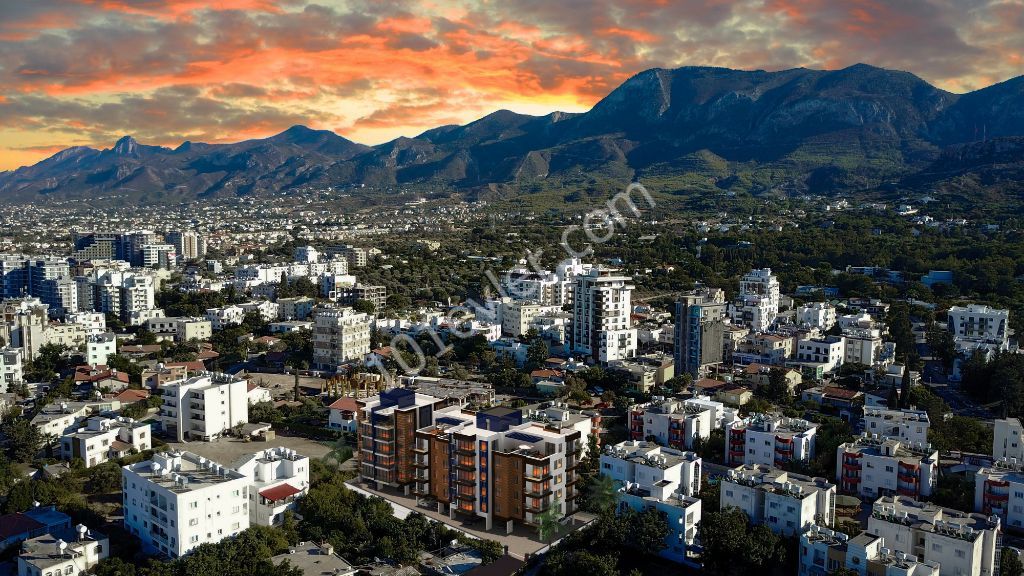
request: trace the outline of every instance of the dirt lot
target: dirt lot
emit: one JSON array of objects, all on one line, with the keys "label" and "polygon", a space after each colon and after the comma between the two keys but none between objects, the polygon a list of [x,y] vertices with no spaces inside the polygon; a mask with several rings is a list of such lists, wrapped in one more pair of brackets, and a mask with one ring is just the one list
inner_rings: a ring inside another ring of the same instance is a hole
[{"label": "dirt lot", "polygon": [[[275,399],[279,399],[283,397],[290,399],[294,388],[294,376],[290,374],[272,374],[268,373],[250,372],[252,382],[264,387],[270,389],[272,395]],[[304,394],[319,394],[325,379],[321,378],[300,376],[300,388],[302,388]]]},{"label": "dirt lot", "polygon": [[328,446],[311,440],[299,437],[278,435],[276,439],[269,442],[245,442],[232,438],[222,438],[212,442],[192,441],[183,443],[175,442],[167,443],[172,449],[187,450],[210,459],[223,465],[229,466],[245,455],[270,448],[281,446],[296,450],[299,454],[314,458],[321,458],[331,450]]}]

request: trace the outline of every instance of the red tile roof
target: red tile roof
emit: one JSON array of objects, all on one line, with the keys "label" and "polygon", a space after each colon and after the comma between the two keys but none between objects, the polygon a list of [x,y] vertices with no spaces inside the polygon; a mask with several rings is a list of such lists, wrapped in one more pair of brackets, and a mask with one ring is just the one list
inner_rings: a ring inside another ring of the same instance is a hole
[{"label": "red tile roof", "polygon": [[726,382],[712,379],[702,378],[704,379],[698,379],[694,384],[695,388],[706,389],[704,390],[723,388],[728,384]]},{"label": "red tile roof", "polygon": [[125,403],[132,403],[148,399],[150,395],[149,391],[136,389],[125,389],[114,397],[115,399]]},{"label": "red tile roof", "polygon": [[285,483],[274,487],[265,489],[259,492],[260,495],[268,500],[275,502],[297,494],[301,492],[301,490],[287,483]]},{"label": "red tile roof", "polygon": [[341,397],[330,405],[329,404],[329,409],[335,410],[352,411],[357,411],[357,404],[355,399],[351,397]]},{"label": "red tile roof", "polygon": [[202,361],[196,360],[197,361],[176,362],[166,363],[165,366],[169,368],[179,367],[183,367],[189,371],[205,371],[206,367]]},{"label": "red tile roof", "polygon": [[823,389],[823,394],[835,398],[851,400],[861,395],[861,392],[844,388],[836,387],[827,387]]}]

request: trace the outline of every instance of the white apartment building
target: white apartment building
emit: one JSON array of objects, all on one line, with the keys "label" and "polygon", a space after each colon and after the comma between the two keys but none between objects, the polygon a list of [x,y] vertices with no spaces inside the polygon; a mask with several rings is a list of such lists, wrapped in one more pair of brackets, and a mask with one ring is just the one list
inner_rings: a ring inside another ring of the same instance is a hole
[{"label": "white apartment building", "polygon": [[773,275],[770,268],[752,270],[742,277],[740,281],[740,291],[729,307],[729,313],[732,324],[749,327],[753,332],[764,332],[773,324],[778,314],[781,297],[780,286],[777,277]]},{"label": "white apartment building", "polygon": [[86,363],[90,365],[106,365],[109,357],[117,354],[117,340],[115,334],[110,332],[89,336],[86,341]]},{"label": "white apartment building", "polygon": [[150,424],[123,417],[108,418],[96,416],[88,419],[85,426],[64,435],[60,439],[60,457],[68,462],[75,458],[80,458],[87,468],[128,455],[131,451],[140,452],[152,448],[152,437]]},{"label": "white apartment building", "polygon": [[310,463],[309,458],[283,447],[264,450],[247,456],[234,465],[235,469],[250,479],[249,506],[250,523],[253,525],[272,526],[280,525],[284,520],[285,512],[296,508],[298,500],[307,494],[310,485],[309,474]]},{"label": "white apartment building", "polygon": [[708,439],[713,430],[721,428],[724,423],[731,423],[739,419],[737,412],[721,403],[704,396],[681,401],[672,399],[668,400],[656,398],[650,403],[634,405],[629,408],[629,425],[630,439],[638,441],[653,437],[658,444],[679,449],[692,449],[697,438]]},{"label": "white apartment building", "polygon": [[177,342],[188,342],[192,340],[205,341],[212,337],[213,324],[209,319],[194,317],[161,317],[148,319],[145,324],[147,330],[157,335],[157,337],[170,338]]},{"label": "white apartment building", "polygon": [[100,312],[88,312],[80,311],[67,314],[66,317],[67,324],[73,324],[82,326],[87,334],[96,334],[106,332],[106,319],[104,314]]},{"label": "white apartment building", "polygon": [[210,321],[213,330],[222,330],[228,327],[241,324],[244,319],[245,311],[240,306],[234,305],[230,305],[222,307],[210,308],[206,310],[205,315],[206,319]]},{"label": "white apartment building", "polygon": [[910,444],[927,445],[929,441],[927,437],[930,423],[927,411],[914,409],[897,410],[865,407],[863,413],[864,429],[865,433],[897,439],[904,443]]},{"label": "white apartment building", "polygon": [[814,456],[815,436],[817,429],[813,423],[797,418],[789,418],[768,414],[754,414],[747,418],[733,422],[725,426],[726,433],[725,443],[726,463],[731,465],[752,464],[774,467],[793,461],[806,461]]},{"label": "white apartment building", "polygon": [[631,322],[631,293],[633,289],[630,277],[616,275],[611,269],[592,268],[587,274],[576,276],[573,289],[573,311],[568,332],[568,348],[572,354],[581,354],[602,364],[635,356],[637,346],[637,333]]},{"label": "white apartment building", "polygon": [[826,576],[844,568],[862,576],[939,576],[940,568],[938,564],[928,561],[918,561],[915,556],[901,552],[896,552],[886,546],[883,538],[864,531],[852,538],[845,534],[812,524],[809,530],[801,534],[799,554],[799,576]]},{"label": "white apartment building", "polygon": [[43,335],[44,340],[46,344],[64,346],[70,348],[78,348],[86,343],[87,333],[83,326],[75,324],[53,322],[46,326]]},{"label": "white apartment building", "polygon": [[23,350],[19,348],[4,347],[0,349],[0,394],[5,394],[11,391],[13,387],[24,383],[23,364]]},{"label": "white apartment building", "polygon": [[295,297],[293,298],[281,298],[276,301],[279,306],[279,318],[282,320],[306,320],[311,314],[316,302],[315,299],[308,297]]},{"label": "white apartment building", "polygon": [[313,364],[316,369],[334,371],[347,362],[362,359],[370,350],[370,332],[371,316],[365,313],[359,313],[351,308],[336,308],[320,307],[314,311],[312,340],[313,348]]},{"label": "white apartment building", "polygon": [[58,400],[42,407],[32,419],[31,424],[35,426],[44,437],[51,436],[59,437],[76,429],[79,423],[87,417],[91,410],[90,405],[85,402],[74,402],[63,400]]},{"label": "white apartment building", "polygon": [[930,444],[917,442],[911,443],[866,433],[851,442],[841,444],[837,448],[836,476],[841,490],[846,493],[855,494],[864,499],[869,499],[885,495],[897,494],[914,498],[931,495],[937,481],[939,466],[939,454]]},{"label": "white apartment building", "polygon": [[975,487],[974,510],[989,516],[998,516],[1002,519],[1003,525],[1017,529],[1024,528],[1024,464],[1015,459],[997,459],[991,467],[982,467],[975,474],[974,483]]},{"label": "white apartment building", "polygon": [[165,383],[161,390],[163,401],[159,416],[165,431],[180,442],[193,439],[210,440],[220,437],[237,425],[248,423],[248,402],[247,381],[226,374],[206,372],[193,377]]},{"label": "white apartment building", "polygon": [[814,365],[820,367],[823,373],[832,373],[844,363],[846,339],[842,336],[827,336],[820,338],[810,338],[798,340],[795,360],[801,364]]},{"label": "white apartment building", "polygon": [[753,464],[738,467],[727,471],[721,481],[720,492],[720,505],[722,510],[732,507],[740,509],[748,515],[752,524],[764,524],[775,533],[790,536],[800,534],[813,525],[831,526],[835,520],[836,486],[823,478],[814,478],[785,471],[768,466]]},{"label": "white apartment building", "polygon": [[279,315],[279,304],[267,300],[258,300],[237,305],[243,310],[243,314],[254,313],[259,314],[261,320],[265,322],[269,322],[277,319]]},{"label": "white apartment building", "polygon": [[314,247],[306,245],[308,246],[302,246],[296,247],[293,254],[293,258],[296,262],[309,263],[317,263],[319,258],[320,254]]},{"label": "white apartment building", "polygon": [[652,507],[665,514],[670,531],[665,540],[666,547],[659,553],[664,557],[677,561],[685,560],[687,548],[694,544],[697,526],[701,520],[702,504],[699,498],[702,460],[694,453],[665,448],[643,441],[628,441],[606,447],[600,458],[600,473],[613,479],[619,487],[618,496],[620,504],[639,511]]},{"label": "white apartment building", "polygon": [[17,576],[52,576],[85,574],[93,568],[102,560],[109,556],[110,548],[108,536],[92,531],[84,525],[80,524],[73,529],[63,529],[30,538],[21,543],[21,547],[17,560]]},{"label": "white apartment building", "polygon": [[882,363],[886,360],[891,361],[895,358],[888,358],[884,353],[883,341],[879,329],[848,329],[843,331],[843,337],[845,341],[845,349],[843,363],[858,363],[873,367]]},{"label": "white apartment building", "polygon": [[884,539],[887,547],[894,551],[914,556],[916,560],[937,563],[943,576],[996,576],[996,556],[1001,540],[1001,523],[998,517],[973,513],[969,514],[900,496],[883,496],[874,503],[868,522],[868,532]]},{"label": "white apartment building", "polygon": [[175,558],[185,555],[203,543],[216,543],[239,534],[250,526],[249,497],[251,479],[244,474],[216,463],[190,452],[162,452],[154,454],[153,459],[123,467],[122,476],[122,489],[125,529],[138,539],[147,553],[159,553]]},{"label": "white apartment building", "polygon": [[1024,463],[1024,428],[1018,418],[1006,418],[994,420],[994,431],[992,455],[995,460],[1014,460]]},{"label": "white apartment building", "polygon": [[971,304],[965,307],[957,306],[949,308],[947,315],[948,328],[956,341],[981,342],[995,345],[1001,350],[1006,350],[1009,342],[1009,311],[1005,309],[998,309],[983,305]]},{"label": "white apartment building", "polygon": [[176,248],[170,244],[146,244],[141,248],[142,260],[142,266],[147,268],[151,267],[172,268],[177,264],[177,257]]},{"label": "white apartment building", "polygon": [[561,310],[556,306],[543,305],[536,301],[517,301],[513,300],[500,303],[501,330],[503,335],[517,337],[527,333],[535,319],[546,314],[556,313]]},{"label": "white apartment building", "polygon": [[795,320],[797,325],[827,331],[835,325],[837,320],[836,308],[831,303],[825,302],[811,302],[797,307]]}]

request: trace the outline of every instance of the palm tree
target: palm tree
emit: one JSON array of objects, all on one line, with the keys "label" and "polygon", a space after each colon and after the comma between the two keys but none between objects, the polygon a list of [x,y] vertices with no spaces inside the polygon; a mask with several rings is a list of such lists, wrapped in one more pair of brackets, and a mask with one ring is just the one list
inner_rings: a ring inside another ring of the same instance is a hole
[{"label": "palm tree", "polygon": [[602,475],[597,475],[592,479],[589,487],[588,506],[592,511],[599,512],[603,512],[613,510],[618,501],[618,492],[615,482],[610,476]]},{"label": "palm tree", "polygon": [[550,543],[551,539],[558,533],[560,526],[559,520],[560,518],[560,501],[555,500],[551,504],[549,508],[536,517],[538,524],[538,530],[540,538],[544,541]]},{"label": "palm tree", "polygon": [[344,435],[334,442],[331,449],[323,458],[324,463],[332,459],[335,463],[335,465],[340,467],[342,464],[353,456],[353,451],[347,444]]}]

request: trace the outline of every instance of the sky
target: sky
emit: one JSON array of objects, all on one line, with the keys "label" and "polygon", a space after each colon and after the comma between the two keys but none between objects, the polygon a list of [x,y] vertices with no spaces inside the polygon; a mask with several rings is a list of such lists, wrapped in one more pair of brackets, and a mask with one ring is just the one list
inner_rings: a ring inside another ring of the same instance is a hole
[{"label": "sky", "polygon": [[631,75],[649,68],[701,65],[773,70],[801,67],[835,69],[860,62],[912,72],[947,91],[966,92],[1024,74],[1024,0],[422,0],[29,0],[0,0],[0,171],[33,163],[71,145],[110,148],[119,137],[130,134],[143,143],[176,146],[183,141],[228,142],[271,135],[295,124],[330,130],[357,142],[376,144],[445,124],[465,123],[501,108],[532,114],[585,110]]}]

